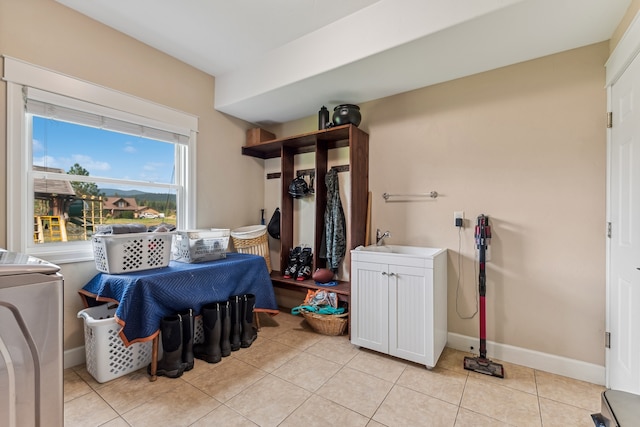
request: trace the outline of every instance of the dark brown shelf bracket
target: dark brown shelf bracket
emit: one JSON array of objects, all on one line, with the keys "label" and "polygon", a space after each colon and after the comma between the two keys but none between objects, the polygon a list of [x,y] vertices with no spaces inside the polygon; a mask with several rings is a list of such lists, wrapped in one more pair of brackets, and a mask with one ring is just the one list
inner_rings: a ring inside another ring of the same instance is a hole
[{"label": "dark brown shelf bracket", "polygon": [[331,167],[332,170],[336,170],[338,173],[343,172],[349,172],[350,169],[348,163],[347,165],[343,165],[335,166]]},{"label": "dark brown shelf bracket", "polygon": [[[315,169],[304,169],[296,171],[296,177],[304,176],[308,176],[315,177]],[[338,173],[345,172],[349,172],[349,165],[340,165],[331,167],[332,170],[336,170]],[[269,173],[266,175],[266,179],[277,179],[281,178],[281,174],[279,171],[274,173]]]}]

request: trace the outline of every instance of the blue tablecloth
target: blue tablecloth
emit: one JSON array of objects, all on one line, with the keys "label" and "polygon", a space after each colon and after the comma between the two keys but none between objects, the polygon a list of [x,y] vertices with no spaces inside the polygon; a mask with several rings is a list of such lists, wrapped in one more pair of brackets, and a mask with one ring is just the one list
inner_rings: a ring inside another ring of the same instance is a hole
[{"label": "blue tablecloth", "polygon": [[254,294],[256,298],[255,310],[277,314],[278,309],[270,277],[264,258],[251,254],[229,253],[226,259],[194,264],[171,261],[168,267],[116,275],[99,273],[79,291],[87,306],[91,305],[87,298],[93,298],[97,301],[111,301],[119,303],[116,313],[116,319],[123,327],[119,334],[127,346],[134,342],[150,340],[156,336],[162,318],[188,308],[194,309],[194,314],[199,314],[202,305],[210,302],[225,301],[232,295]]}]

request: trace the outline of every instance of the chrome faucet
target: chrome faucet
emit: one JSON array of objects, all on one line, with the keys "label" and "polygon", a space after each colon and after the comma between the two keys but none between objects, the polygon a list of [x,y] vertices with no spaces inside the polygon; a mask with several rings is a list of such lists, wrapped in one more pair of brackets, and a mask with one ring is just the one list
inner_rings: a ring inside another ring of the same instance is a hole
[{"label": "chrome faucet", "polygon": [[391,237],[391,235],[389,231],[382,233],[380,229],[377,229],[376,234],[376,246],[380,246],[383,242],[384,239],[387,238]]}]

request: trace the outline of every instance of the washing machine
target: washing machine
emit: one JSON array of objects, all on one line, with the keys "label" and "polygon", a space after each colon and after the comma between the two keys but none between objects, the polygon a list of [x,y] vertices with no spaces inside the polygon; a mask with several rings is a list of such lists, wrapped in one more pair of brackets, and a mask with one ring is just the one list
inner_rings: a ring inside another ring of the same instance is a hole
[{"label": "washing machine", "polygon": [[601,413],[591,415],[596,427],[629,427],[640,426],[640,395],[621,391],[608,389],[601,394]]},{"label": "washing machine", "polygon": [[52,426],[59,427],[63,425],[63,279],[58,266],[25,254],[0,250],[0,426],[13,427],[33,426],[38,427]]}]

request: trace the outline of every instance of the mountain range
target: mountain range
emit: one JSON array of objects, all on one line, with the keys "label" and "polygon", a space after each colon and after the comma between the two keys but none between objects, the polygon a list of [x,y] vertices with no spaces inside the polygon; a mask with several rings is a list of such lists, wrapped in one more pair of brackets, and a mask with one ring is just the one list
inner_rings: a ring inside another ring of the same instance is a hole
[{"label": "mountain range", "polygon": [[158,201],[165,201],[169,198],[169,201],[175,202],[176,198],[175,194],[159,193],[151,193],[138,190],[122,190],[107,188],[101,188],[100,190],[105,196],[110,197],[117,195],[123,197],[132,197],[137,200]]}]

